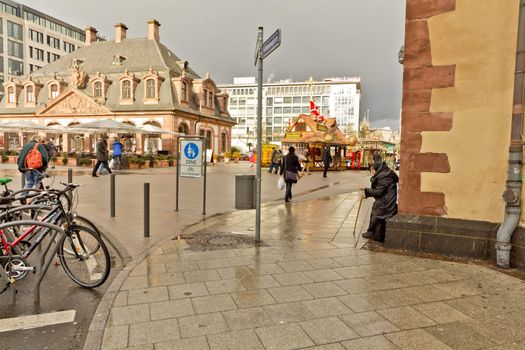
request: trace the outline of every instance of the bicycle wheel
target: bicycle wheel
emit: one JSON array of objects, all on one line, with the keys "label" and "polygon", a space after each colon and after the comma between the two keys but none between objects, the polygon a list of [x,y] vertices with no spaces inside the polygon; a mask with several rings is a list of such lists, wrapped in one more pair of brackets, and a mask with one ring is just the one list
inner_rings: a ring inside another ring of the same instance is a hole
[{"label": "bicycle wheel", "polygon": [[57,255],[58,254],[61,263],[66,273],[74,282],[83,287],[88,288],[93,288],[102,285],[108,277],[111,269],[111,264],[109,252],[102,240],[93,230],[87,227],[79,226],[70,226],[60,244]]}]

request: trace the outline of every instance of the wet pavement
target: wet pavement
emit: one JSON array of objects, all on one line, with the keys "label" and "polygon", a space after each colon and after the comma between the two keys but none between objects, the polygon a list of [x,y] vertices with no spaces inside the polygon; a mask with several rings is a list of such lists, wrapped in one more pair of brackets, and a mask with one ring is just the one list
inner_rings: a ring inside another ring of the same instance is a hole
[{"label": "wet pavement", "polygon": [[[191,242],[174,235],[165,238],[133,261],[116,277],[102,301],[91,326],[85,349],[311,349],[525,349],[525,281],[479,266],[374,252],[361,249],[365,241],[352,231],[357,220],[357,231],[362,232],[371,202],[366,200],[357,219],[359,193],[353,192],[297,202],[266,205],[262,211],[262,236],[265,246],[236,247],[223,237],[220,249],[192,249]],[[197,237],[205,232],[217,232],[253,236],[254,211],[239,211],[213,217],[184,231],[182,236]],[[205,247],[207,243],[196,239]]]}]

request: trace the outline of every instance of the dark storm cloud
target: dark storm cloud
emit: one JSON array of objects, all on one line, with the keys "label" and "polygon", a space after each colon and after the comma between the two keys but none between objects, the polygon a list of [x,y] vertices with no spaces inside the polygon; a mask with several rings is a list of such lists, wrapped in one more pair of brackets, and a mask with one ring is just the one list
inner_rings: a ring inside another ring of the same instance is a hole
[{"label": "dark storm cloud", "polygon": [[290,78],[296,81],[307,80],[311,75],[316,79],[335,76],[360,76],[362,80],[362,115],[369,109],[373,125],[398,128],[401,102],[402,66],[397,63],[397,53],[403,41],[404,23],[404,0],[172,0],[44,0],[23,0],[22,3],[82,28],[88,25],[94,26],[102,34],[111,39],[114,35],[113,24],[123,21],[129,28],[128,37],[145,37],[147,32],[146,20],[156,18],[161,24],[161,40],[180,57],[189,61],[191,66],[202,75],[209,71],[215,81],[221,83],[232,82],[233,76],[254,76],[256,72],[253,63],[253,56],[258,26],[264,26],[266,38],[277,28],[282,28],[283,44],[265,62],[265,80],[272,74],[276,80]]}]

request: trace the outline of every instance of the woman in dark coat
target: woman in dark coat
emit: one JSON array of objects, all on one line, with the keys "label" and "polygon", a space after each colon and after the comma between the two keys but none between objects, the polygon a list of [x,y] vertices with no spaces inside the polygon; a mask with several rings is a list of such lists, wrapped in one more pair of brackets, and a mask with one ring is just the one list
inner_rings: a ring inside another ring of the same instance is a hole
[{"label": "woman in dark coat", "polygon": [[289,202],[292,198],[292,184],[297,183],[298,177],[298,173],[302,170],[297,156],[295,153],[295,149],[292,145],[289,148],[289,153],[283,157],[282,162],[280,169],[280,175],[284,175],[286,185],[285,202]]},{"label": "woman in dark coat", "polygon": [[396,173],[389,168],[384,162],[375,162],[372,167],[374,174],[371,179],[371,188],[364,188],[364,198],[373,197],[375,201],[372,207],[370,222],[367,232],[362,234],[363,237],[383,242],[385,238],[386,220],[387,219],[397,214],[397,184],[399,179]]}]

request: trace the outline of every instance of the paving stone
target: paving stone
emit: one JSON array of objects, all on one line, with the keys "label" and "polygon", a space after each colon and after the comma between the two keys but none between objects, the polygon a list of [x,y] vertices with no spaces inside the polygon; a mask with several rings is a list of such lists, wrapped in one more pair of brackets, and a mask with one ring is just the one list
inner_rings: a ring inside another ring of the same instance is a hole
[{"label": "paving stone", "polygon": [[344,278],[331,269],[322,269],[320,270],[306,271],[305,274],[311,279],[315,282],[323,282],[341,280]]},{"label": "paving stone", "polygon": [[106,350],[125,348],[128,344],[129,325],[122,325],[122,326],[108,327],[105,329],[103,338],[102,343],[102,349],[108,349]]},{"label": "paving stone", "polygon": [[342,289],[332,282],[318,282],[320,283],[305,284],[301,286],[309,292],[314,298],[323,298],[344,295],[348,293]]},{"label": "paving stone", "polygon": [[415,329],[417,330],[400,331],[402,332],[392,333],[385,335],[389,340],[397,346],[402,349],[421,350],[450,350],[451,348],[433,336],[429,333],[422,329]]},{"label": "paving stone", "polygon": [[129,346],[135,346],[145,344],[153,344],[157,342],[161,342],[170,340],[179,339],[180,337],[178,326],[177,319],[167,319],[165,320],[158,320],[145,323],[136,323],[130,325],[129,338]]},{"label": "paving stone", "polygon": [[303,272],[288,272],[290,273],[277,274],[272,276],[283,286],[296,285],[308,283],[313,283],[314,281]]},{"label": "paving stone", "polygon": [[314,268],[305,261],[303,260],[297,260],[293,261],[281,261],[277,262],[277,265],[283,270],[287,272],[302,271],[314,270],[316,268]]},{"label": "paving stone", "polygon": [[353,350],[393,350],[400,349],[396,346],[385,337],[381,335],[376,336],[356,339],[343,342],[342,344],[346,349]]},{"label": "paving stone", "polygon": [[210,294],[220,294],[234,292],[245,291],[246,289],[244,285],[242,280],[232,279],[225,280],[211,281],[204,282]]},{"label": "paving stone", "polygon": [[135,305],[119,307],[113,307],[111,310],[108,321],[108,326],[121,325],[133,323],[144,322],[149,320],[149,304],[138,304],[140,305]]},{"label": "paving stone", "polygon": [[[390,307],[394,307],[410,305],[422,303],[421,299],[406,293],[405,293],[400,289],[394,289],[392,290],[385,290],[372,293],[378,296],[384,303]],[[421,294],[420,297],[424,297]]]},{"label": "paving stone", "polygon": [[375,311],[371,311],[369,312],[359,313],[341,316],[341,319],[351,327],[355,331],[362,337],[368,337],[370,336],[399,331],[399,329]]},{"label": "paving stone", "polygon": [[367,293],[361,294],[355,294],[340,296],[337,298],[341,301],[352,310],[355,312],[362,312],[366,311],[384,309],[388,308],[388,305],[384,303],[382,299],[379,295],[375,294]]},{"label": "paving stone", "polygon": [[182,338],[190,338],[209,334],[218,333],[229,331],[226,323],[224,319],[220,313],[214,313],[212,314],[206,314],[202,315],[190,316],[183,317],[178,319],[180,332]]},{"label": "paving stone", "polygon": [[457,298],[467,296],[479,295],[483,292],[481,290],[464,281],[456,281],[454,282],[450,282],[434,284],[433,286]]},{"label": "paving stone", "polygon": [[433,320],[438,323],[449,323],[457,321],[469,320],[473,318],[468,316],[454,308],[442,302],[436,302],[427,304],[413,305],[412,307]]},{"label": "paving stone", "polygon": [[246,290],[264,289],[268,288],[277,287],[281,286],[277,280],[273,276],[269,275],[253,275],[253,277],[247,278],[243,278],[241,281]]},{"label": "paving stone", "polygon": [[164,264],[166,267],[166,272],[170,273],[175,272],[195,271],[199,269],[197,263],[187,262],[175,262],[173,263],[168,263]]},{"label": "paving stone", "polygon": [[217,272],[216,270],[199,270],[197,271],[191,271],[183,272],[185,278],[187,283],[205,282],[206,281],[220,280],[221,278]]},{"label": "paving stone", "polygon": [[319,319],[301,322],[299,323],[301,327],[316,344],[323,344],[342,341],[357,338],[359,337],[353,330],[337,317],[331,317],[329,318]]},{"label": "paving stone", "polygon": [[123,284],[120,289],[121,290],[141,289],[146,288],[149,286],[148,281],[148,276],[144,275],[145,276],[128,277]]},{"label": "paving stone", "polygon": [[[478,333],[482,334],[494,342],[500,345],[508,343],[516,342],[525,340],[525,327],[521,324],[517,323],[515,319],[510,319],[504,316],[494,316],[488,318],[463,321],[461,322],[468,326]],[[520,321],[523,322],[523,317]]]},{"label": "paving stone", "polygon": [[272,288],[268,289],[269,293],[280,303],[284,303],[296,301],[307,300],[314,299],[305,289],[300,286],[289,286],[285,287]]},{"label": "paving stone", "polygon": [[310,259],[306,260],[308,264],[314,268],[315,269],[331,269],[335,268],[342,267],[342,265],[334,260],[330,258],[318,258],[314,259]]},{"label": "paving stone", "polygon": [[127,303],[128,291],[120,291],[122,292],[118,292],[113,303],[113,307],[123,306],[127,305]]},{"label": "paving stone", "polygon": [[371,272],[367,271],[360,266],[352,266],[348,267],[344,267],[333,269],[335,272],[348,279],[353,278],[359,278],[364,277],[371,276]]},{"label": "paving stone", "polygon": [[304,301],[302,303],[318,318],[348,314],[353,313],[349,308],[338,299],[334,297],[330,298],[327,298]]},{"label": "paving stone", "polygon": [[454,297],[447,293],[433,286],[416,286],[410,287],[400,289],[402,292],[415,297],[424,297],[424,301],[431,302],[441,301],[446,300],[453,299]]},{"label": "paving stone", "polygon": [[192,298],[192,302],[194,306],[196,314],[202,314],[215,312],[226,311],[230,310],[237,309],[237,307],[232,298],[229,294],[221,294],[217,295],[207,296]]},{"label": "paving stone", "polygon": [[408,306],[403,307],[380,310],[376,311],[399,328],[404,330],[407,329],[420,328],[435,325],[436,323],[424,315],[412,308]]},{"label": "paving stone", "polygon": [[276,303],[276,301],[266,290],[262,289],[260,290],[256,290],[243,292],[239,292],[231,293],[232,297],[239,308],[250,308],[259,306],[268,305]]},{"label": "paving stone", "polygon": [[182,272],[169,272],[171,273],[155,274],[149,274],[149,285],[153,287],[154,286],[167,286],[172,285],[185,284],[186,282]]},{"label": "paving stone", "polygon": [[207,337],[211,350],[264,350],[263,346],[259,339],[253,330],[240,330],[231,332],[208,335]]},{"label": "paving stone", "polygon": [[435,326],[426,328],[425,330],[444,343],[454,349],[464,349],[466,350],[488,348],[486,347],[495,346],[496,344],[481,334],[475,331],[471,328],[460,322],[454,322],[447,324],[442,324]]},{"label": "paving stone", "polygon": [[[243,279],[248,278],[254,275],[253,270],[251,269],[247,266],[241,266],[239,267],[235,267],[219,268],[216,270],[222,279]],[[282,272],[280,268],[278,269]]]},{"label": "paving stone", "polygon": [[189,284],[170,286],[168,288],[170,299],[175,299],[190,298],[202,296],[209,295],[209,293],[204,283],[191,283]]},{"label": "paving stone", "polygon": [[155,344],[155,350],[208,350],[209,348],[208,343],[205,337],[201,336],[202,337],[189,338],[169,341]]},{"label": "paving stone", "polygon": [[151,287],[153,288],[137,289],[129,290],[128,295],[128,305],[148,303],[160,301],[164,301],[169,299],[168,291],[167,287]]},{"label": "paving stone", "polygon": [[154,320],[173,318],[185,316],[194,315],[195,313],[192,303],[189,299],[179,299],[153,303],[150,304],[150,311],[151,319]]},{"label": "paving stone", "polygon": [[328,344],[311,347],[305,348],[302,349],[309,350],[345,350],[345,348],[339,343],[331,343],[333,344]]},{"label": "paving stone", "polygon": [[379,276],[363,277],[375,291],[393,289],[407,287],[408,284],[398,279],[392,275],[382,275],[384,276]]},{"label": "paving stone", "polygon": [[315,345],[305,332],[301,328],[298,324],[293,323],[291,324],[285,324],[267,327],[258,328],[254,330],[267,350],[288,350],[307,347]]},{"label": "paving stone", "polygon": [[271,318],[276,324],[288,323],[292,323],[302,321],[314,319],[315,315],[305,306],[299,302],[291,302],[293,303],[276,304],[272,305],[264,306],[264,309]]},{"label": "paving stone", "polygon": [[266,311],[260,307],[256,307],[258,308],[241,309],[224,312],[222,313],[225,320],[228,326],[232,330],[237,330],[264,327],[273,325],[272,320]]},{"label": "paving stone", "polygon": [[350,294],[357,294],[362,293],[369,292],[373,291],[373,287],[363,278],[350,278],[352,279],[347,279],[334,281],[335,284],[342,288]]}]

